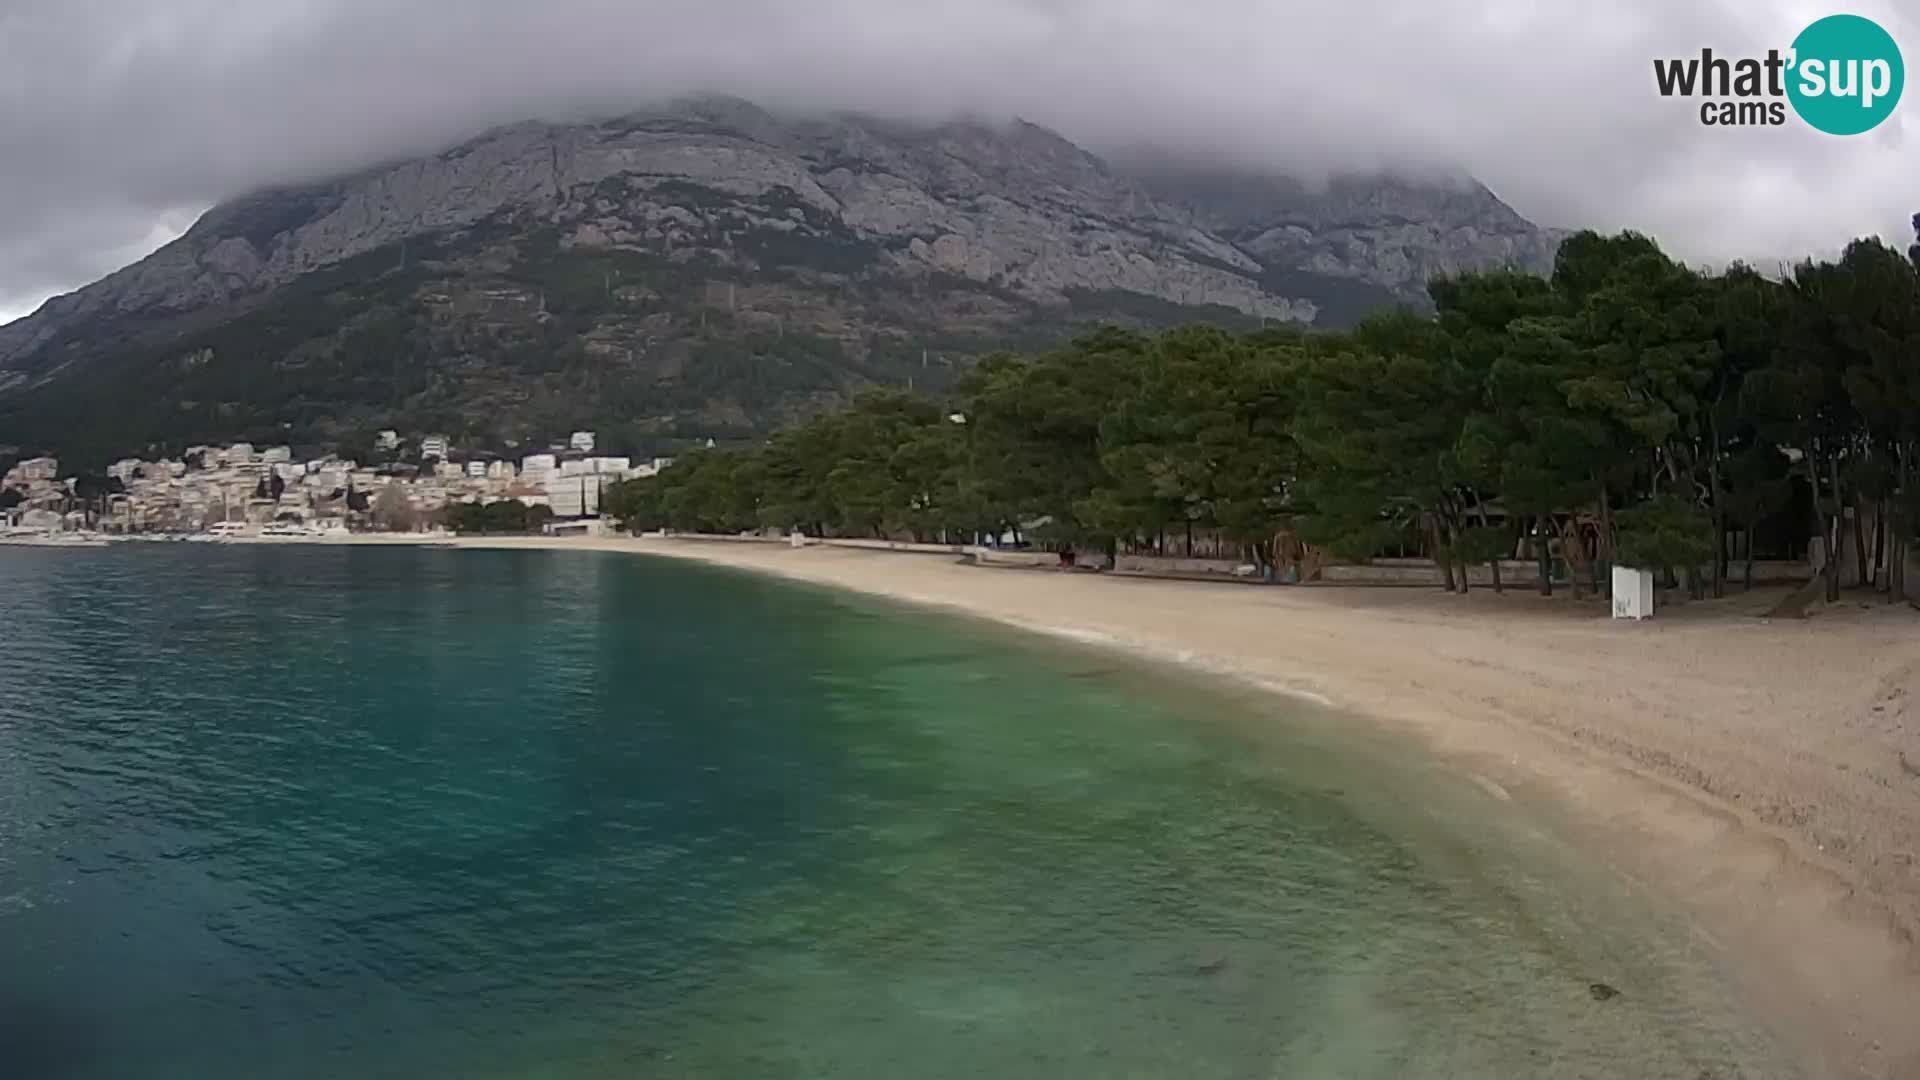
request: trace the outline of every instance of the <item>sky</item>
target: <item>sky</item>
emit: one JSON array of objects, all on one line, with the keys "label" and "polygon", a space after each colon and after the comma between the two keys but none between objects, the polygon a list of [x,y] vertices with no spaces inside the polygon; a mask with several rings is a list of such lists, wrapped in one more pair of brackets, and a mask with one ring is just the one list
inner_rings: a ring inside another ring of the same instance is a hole
[{"label": "sky", "polygon": [[1804,127],[1703,128],[1695,104],[1657,96],[1652,60],[1714,52],[1739,57],[1787,47],[1805,24],[1842,9],[1877,20],[1920,61],[1920,5],[1907,0],[1850,0],[1846,8],[1794,0],[1013,0],[0,0],[0,324],[137,259],[179,234],[215,202],[265,185],[311,179],[450,144],[501,122],[606,115],[685,93],[726,92],[787,109],[848,109],[920,118],[1016,116],[1051,127],[1097,152],[1148,146],[1303,176],[1384,168],[1472,173],[1538,224],[1643,230],[1690,263],[1745,259],[1764,269],[1874,233],[1905,243],[1908,217],[1920,209],[1920,89],[1870,134],[1840,139]]}]

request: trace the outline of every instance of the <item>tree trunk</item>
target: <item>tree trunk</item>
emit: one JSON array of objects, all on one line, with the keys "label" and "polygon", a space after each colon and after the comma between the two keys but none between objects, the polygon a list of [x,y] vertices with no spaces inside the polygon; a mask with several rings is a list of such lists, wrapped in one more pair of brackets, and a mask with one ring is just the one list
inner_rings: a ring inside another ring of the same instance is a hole
[{"label": "tree trunk", "polygon": [[1712,590],[1715,600],[1725,596],[1725,580],[1728,571],[1727,532],[1725,513],[1722,505],[1720,473],[1720,457],[1721,443],[1718,431],[1718,411],[1709,410],[1709,422],[1712,441],[1709,450],[1709,495],[1715,542],[1715,550],[1712,568]]},{"label": "tree trunk", "polygon": [[1457,564],[1459,572],[1459,592],[1463,595],[1470,594],[1470,567],[1465,561],[1459,558],[1459,529],[1456,523],[1450,519],[1445,524],[1449,545],[1448,559],[1452,563]]},{"label": "tree trunk", "polygon": [[1888,501],[1883,498],[1877,501],[1872,560],[1873,584],[1882,591],[1890,591],[1890,573],[1882,573],[1885,566]]},{"label": "tree trunk", "polygon": [[1539,576],[1538,589],[1542,596],[1551,597],[1553,593],[1551,573],[1552,565],[1550,548],[1551,526],[1550,515],[1542,514],[1540,518],[1539,531],[1539,539],[1536,546],[1536,554]]},{"label": "tree trunk", "polygon": [[[1501,577],[1500,560],[1505,557],[1503,552],[1495,552],[1489,563],[1491,582],[1496,594],[1500,594],[1504,591]],[[1490,528],[1490,521],[1486,512],[1484,501],[1476,491],[1475,496],[1475,508],[1476,516],[1482,529]]]},{"label": "tree trunk", "polygon": [[1590,566],[1576,518],[1570,517],[1559,533],[1563,559],[1566,563],[1569,574],[1569,585],[1575,601],[1584,598],[1585,580],[1589,574]]},{"label": "tree trunk", "polygon": [[1901,508],[1902,501],[1911,497],[1903,447],[1900,486],[1888,518],[1889,547],[1887,563],[1890,598],[1896,602],[1906,598],[1906,564],[1912,525]]},{"label": "tree trunk", "polygon": [[1838,466],[1838,454],[1828,458],[1829,474],[1832,486],[1834,510],[1827,528],[1828,549],[1826,599],[1830,603],[1838,603],[1840,592],[1841,541],[1844,526],[1843,517],[1844,501],[1842,497]]},{"label": "tree trunk", "polygon": [[1611,564],[1614,551],[1613,540],[1613,520],[1610,503],[1610,494],[1603,482],[1600,491],[1601,518],[1595,544],[1594,575],[1595,592],[1611,601]]},{"label": "tree trunk", "polygon": [[1866,543],[1862,510],[1862,506],[1856,505],[1853,508],[1853,533],[1856,549],[1856,559],[1858,570],[1858,584],[1862,587],[1870,587],[1872,583],[1872,570],[1869,564],[1869,551]]},{"label": "tree trunk", "polygon": [[1903,537],[1896,537],[1893,547],[1893,557],[1891,573],[1893,596],[1896,601],[1906,599],[1908,590],[1907,581],[1907,565],[1911,540]]},{"label": "tree trunk", "polygon": [[1444,590],[1450,593],[1457,591],[1451,556],[1445,549],[1442,539],[1441,525],[1436,516],[1429,513],[1426,519],[1432,558],[1441,571]]},{"label": "tree trunk", "polygon": [[1754,554],[1754,534],[1752,525],[1749,525],[1744,531],[1745,562],[1744,573],[1744,590],[1750,592],[1753,586]]},{"label": "tree trunk", "polygon": [[1817,580],[1822,581],[1823,597],[1826,589],[1831,588],[1830,569],[1835,561],[1830,537],[1831,527],[1827,515],[1822,507],[1820,498],[1821,476],[1821,465],[1811,452],[1805,460],[1812,495],[1810,536],[1817,535],[1822,541],[1824,561],[1816,573]]}]

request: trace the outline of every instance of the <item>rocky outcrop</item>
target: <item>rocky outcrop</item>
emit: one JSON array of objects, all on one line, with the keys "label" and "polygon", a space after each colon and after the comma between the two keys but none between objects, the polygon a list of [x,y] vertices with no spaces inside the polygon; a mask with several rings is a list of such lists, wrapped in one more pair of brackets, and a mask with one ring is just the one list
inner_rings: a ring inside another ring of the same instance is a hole
[{"label": "rocky outcrop", "polygon": [[1460,177],[1418,183],[1390,178],[1337,178],[1317,188],[1284,178],[1225,173],[1197,173],[1161,164],[1141,167],[1142,182],[1158,199],[1192,213],[1197,223],[1266,265],[1321,275],[1353,278],[1384,286],[1414,301],[1435,277],[1479,268],[1512,267],[1543,274],[1550,271],[1559,236],[1528,222],[1477,182]]}]

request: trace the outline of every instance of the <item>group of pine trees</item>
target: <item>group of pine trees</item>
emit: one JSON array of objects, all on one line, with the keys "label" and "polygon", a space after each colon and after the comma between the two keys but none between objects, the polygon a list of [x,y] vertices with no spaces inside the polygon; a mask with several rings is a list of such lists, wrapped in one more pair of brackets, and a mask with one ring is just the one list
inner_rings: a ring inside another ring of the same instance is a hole
[{"label": "group of pine trees", "polygon": [[[1048,353],[983,359],[945,403],[879,390],[754,446],[694,452],[657,477],[621,485],[609,508],[630,527],[728,532],[797,526],[816,535],[964,537],[1027,529],[1034,539],[1115,553],[1202,529],[1271,568],[1289,536],[1356,558],[1410,545],[1438,559],[1449,587],[1465,588],[1467,564],[1527,554],[1562,559],[1575,584],[1601,588],[1609,562],[1677,571],[1696,595],[1723,589],[1759,521],[1796,509],[1806,537],[1859,560],[1858,578],[1903,595],[1900,572],[1920,511],[1920,245],[1905,255],[1877,240],[1855,241],[1837,261],[1806,261],[1777,281],[1743,266],[1706,274],[1671,260],[1645,235],[1582,233],[1565,241],[1550,280],[1508,271],[1465,274],[1432,285],[1435,316],[1385,311],[1346,331],[1270,330],[1243,336],[1198,326],[1152,336],[1106,329]],[[1838,596],[1841,560],[1826,559],[1826,592]]]}]

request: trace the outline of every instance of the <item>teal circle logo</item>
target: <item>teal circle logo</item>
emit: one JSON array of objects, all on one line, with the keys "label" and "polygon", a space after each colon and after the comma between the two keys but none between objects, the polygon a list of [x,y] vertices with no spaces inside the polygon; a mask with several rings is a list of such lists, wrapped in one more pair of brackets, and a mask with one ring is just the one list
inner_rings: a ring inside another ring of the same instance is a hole
[{"label": "teal circle logo", "polygon": [[1856,135],[1875,128],[1891,114],[1904,88],[1904,64],[1895,40],[1874,21],[1855,15],[1835,15],[1818,20],[1804,29],[1794,41],[1787,95],[1797,113],[1812,127],[1832,135]]}]

